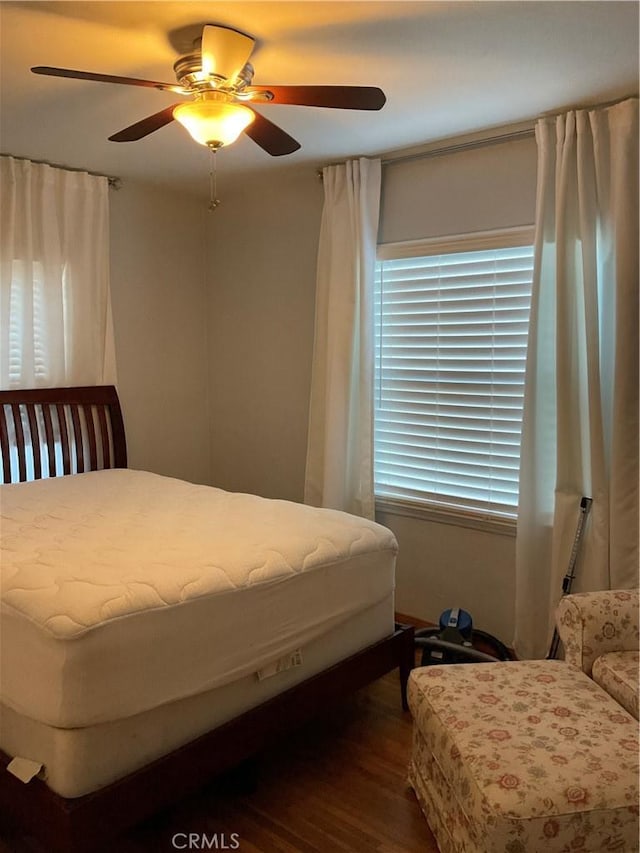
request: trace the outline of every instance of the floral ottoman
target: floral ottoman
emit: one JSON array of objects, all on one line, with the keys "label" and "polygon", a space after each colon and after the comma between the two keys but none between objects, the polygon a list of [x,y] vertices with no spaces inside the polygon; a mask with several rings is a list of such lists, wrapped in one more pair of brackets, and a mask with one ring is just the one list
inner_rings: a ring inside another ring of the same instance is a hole
[{"label": "floral ottoman", "polygon": [[414,738],[409,779],[442,853],[520,853],[610,851],[629,853],[638,850],[638,722],[584,673],[559,661],[525,661],[488,664],[468,664],[426,667],[413,670],[409,682],[409,704],[414,720]]}]

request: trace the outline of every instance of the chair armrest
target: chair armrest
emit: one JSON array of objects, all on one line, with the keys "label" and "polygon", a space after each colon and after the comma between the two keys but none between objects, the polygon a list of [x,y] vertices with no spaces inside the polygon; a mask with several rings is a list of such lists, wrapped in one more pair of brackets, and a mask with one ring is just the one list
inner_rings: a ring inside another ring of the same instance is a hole
[{"label": "chair armrest", "polygon": [[556,609],[556,622],[560,638],[564,646],[566,662],[578,667],[590,676],[594,660],[604,653],[615,651],[636,651],[640,648],[639,619],[640,594],[638,589],[577,593],[562,597]]}]

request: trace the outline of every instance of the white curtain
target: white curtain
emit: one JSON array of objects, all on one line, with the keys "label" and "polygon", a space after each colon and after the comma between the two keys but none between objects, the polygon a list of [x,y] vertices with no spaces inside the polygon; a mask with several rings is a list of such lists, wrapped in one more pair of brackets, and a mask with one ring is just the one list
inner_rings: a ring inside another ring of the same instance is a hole
[{"label": "white curtain", "polygon": [[338,509],[369,518],[374,518],[373,467],[373,392],[374,346],[373,293],[380,197],[381,161],[361,159],[323,169],[324,204],[318,253],[315,332],[304,501],[309,504]]},{"label": "white curtain", "polygon": [[0,234],[0,388],[19,388],[111,384],[115,383],[115,363],[109,289],[108,179],[3,155],[0,159],[0,201],[2,214]]},{"label": "white curtain", "polygon": [[568,569],[582,495],[594,499],[578,558],[573,591],[632,587],[638,584],[638,224],[638,100],[633,98],[609,107],[576,111],[537,122],[538,174],[534,284],[526,382],[520,477],[520,502],[516,549],[516,650],[523,658],[544,657],[549,647],[555,605],[562,593],[562,579]]}]

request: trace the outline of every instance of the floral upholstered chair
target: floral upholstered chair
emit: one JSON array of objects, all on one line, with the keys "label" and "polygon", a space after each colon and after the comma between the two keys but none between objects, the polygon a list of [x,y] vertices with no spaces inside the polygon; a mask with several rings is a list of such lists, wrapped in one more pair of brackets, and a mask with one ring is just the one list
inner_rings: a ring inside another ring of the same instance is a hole
[{"label": "floral upholstered chair", "polygon": [[639,824],[638,668],[639,649],[638,589],[564,596],[557,609],[558,630],[565,645],[566,660],[536,660],[427,666],[414,669],[409,679],[408,701],[413,718],[413,746],[408,778],[442,853],[573,853],[638,850]]},{"label": "floral upholstered chair", "polygon": [[556,621],[559,634],[564,646],[566,662],[581,669],[597,683],[638,720],[639,714],[639,671],[640,667],[639,610],[640,600],[639,589],[631,590],[615,590],[570,594],[561,599],[556,610]]}]

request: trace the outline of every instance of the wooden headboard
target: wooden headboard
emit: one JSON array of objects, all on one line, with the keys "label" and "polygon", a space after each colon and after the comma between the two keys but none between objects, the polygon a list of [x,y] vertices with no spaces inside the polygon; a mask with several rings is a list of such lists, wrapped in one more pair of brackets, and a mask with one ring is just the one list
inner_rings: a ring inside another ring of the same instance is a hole
[{"label": "wooden headboard", "polygon": [[110,468],[125,468],[127,464],[126,442],[122,414],[115,386],[83,387],[0,391],[0,442],[2,469],[2,480],[4,484]]}]

